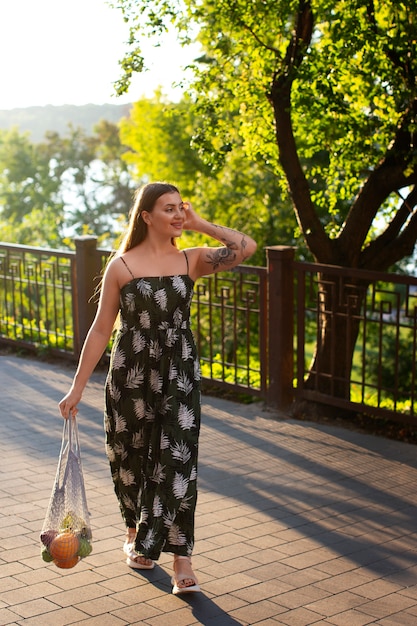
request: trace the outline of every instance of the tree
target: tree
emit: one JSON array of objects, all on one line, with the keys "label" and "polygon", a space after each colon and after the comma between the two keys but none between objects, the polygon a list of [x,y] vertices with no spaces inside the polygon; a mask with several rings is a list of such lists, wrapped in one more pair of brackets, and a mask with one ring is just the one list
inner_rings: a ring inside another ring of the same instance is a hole
[{"label": "tree", "polygon": [[[296,223],[288,202],[283,201],[279,182],[276,176],[261,163],[253,162],[247,159],[237,135],[234,150],[225,152],[222,159],[221,167],[212,167],[201,158],[198,141],[189,142],[191,137],[196,137],[199,129],[200,117],[196,115],[187,95],[178,103],[168,102],[158,92],[153,98],[140,100],[133,104],[130,115],[121,122],[121,141],[127,149],[123,156],[136,178],[145,180],[166,180],[177,184],[184,198],[191,199],[199,212],[212,221],[228,224],[233,227],[250,232],[257,240],[259,244],[256,256],[251,259],[251,263],[264,264],[264,246],[280,241],[295,244],[297,238],[295,234]],[[183,235],[183,244],[196,245],[210,240],[188,233]]]},{"label": "tree", "polygon": [[[214,162],[224,146],[233,149],[228,123],[229,117],[238,115],[239,134],[249,158],[262,161],[278,175],[284,173],[300,229],[313,258],[321,263],[374,270],[385,270],[413,253],[417,237],[417,177],[415,144],[417,105],[417,2],[398,0],[233,0],[183,0],[182,5],[166,0],[120,0],[119,5],[131,27],[130,48],[123,62],[124,75],[116,86],[120,93],[127,87],[131,73],[144,66],[139,44],[142,34],[160,35],[173,24],[185,45],[197,28],[203,54],[195,65],[194,101],[201,121],[199,134],[203,151]],[[325,313],[319,319],[322,339],[315,354],[315,370],[330,372],[332,333],[338,338],[340,357],[333,372],[335,380],[340,381],[334,392],[341,397],[349,397],[349,376],[359,325],[359,321],[347,332],[344,311],[338,298],[344,286],[334,292],[328,288],[326,275],[320,275],[325,311],[334,311],[336,324],[331,326]],[[308,383],[326,394],[330,386],[325,377],[316,381],[312,373]],[[365,283],[357,285],[356,309],[360,309],[365,292]]]},{"label": "tree", "polygon": [[57,132],[47,132],[42,143],[32,143],[27,134],[20,134],[17,129],[0,132],[0,239],[17,243],[58,248],[70,245],[73,234],[96,234],[102,244],[111,244],[124,228],[118,221],[125,221],[132,202],[134,184],[127,165],[121,157],[126,150],[120,142],[118,126],[103,120],[95,127],[93,135],[87,135],[82,129],[70,127],[67,136],[61,137]]},{"label": "tree", "polygon": [[51,163],[61,182],[61,191],[64,202],[66,232],[72,235],[92,234],[97,235],[101,244],[111,244],[122,228],[118,221],[125,221],[132,201],[134,183],[127,165],[122,157],[125,150],[120,141],[118,126],[102,119],[95,127],[92,135],[87,134],[83,129],[70,126],[68,134],[64,138],[53,132],[46,133],[46,143],[53,155]]},{"label": "tree", "polygon": [[29,139],[28,134],[21,134],[14,128],[8,131],[0,131],[0,215],[1,219],[0,232],[0,239],[17,243],[57,247],[61,244],[62,240],[59,233],[63,223],[63,202],[59,193],[61,182],[51,166],[51,154],[46,148],[38,149]]}]

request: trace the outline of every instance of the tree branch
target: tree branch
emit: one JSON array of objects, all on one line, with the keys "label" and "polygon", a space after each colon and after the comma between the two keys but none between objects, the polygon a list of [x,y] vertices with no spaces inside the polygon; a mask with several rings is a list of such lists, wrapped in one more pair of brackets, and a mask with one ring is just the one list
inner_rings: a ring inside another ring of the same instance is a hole
[{"label": "tree branch", "polygon": [[397,128],[393,142],[386,152],[385,156],[375,169],[371,172],[353,204],[346,219],[344,227],[338,238],[340,247],[350,259],[353,266],[358,266],[359,256],[355,259],[349,257],[355,251],[359,255],[375,217],[380,207],[390,194],[404,187],[411,182],[416,183],[414,176],[411,181],[406,177],[404,172],[410,164],[413,158],[412,141],[412,136],[408,128],[411,119],[417,112],[417,99],[411,105],[404,115],[401,122]]},{"label": "tree branch", "polygon": [[300,0],[294,31],[286,52],[285,58],[281,65],[280,69],[275,72],[268,97],[274,109],[276,138],[279,151],[279,159],[287,179],[297,220],[312,254],[323,263],[330,263],[334,262],[332,245],[318,217],[311,199],[310,189],[299,159],[291,119],[291,90],[295,75],[295,71],[300,65],[304,57],[305,52],[310,44],[313,28],[313,16],[310,1]]},{"label": "tree branch", "polygon": [[[405,200],[404,198],[401,206],[386,229],[362,251],[359,266],[382,271],[387,269],[402,258],[412,254],[417,236],[417,223],[415,207],[417,206],[417,188],[415,185]],[[403,226],[409,221],[405,229]]]}]

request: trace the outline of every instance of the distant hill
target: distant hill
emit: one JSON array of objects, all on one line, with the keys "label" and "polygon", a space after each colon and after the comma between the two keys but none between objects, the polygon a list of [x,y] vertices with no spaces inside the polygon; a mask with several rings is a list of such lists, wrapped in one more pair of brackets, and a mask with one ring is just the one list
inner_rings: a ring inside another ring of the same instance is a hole
[{"label": "distant hill", "polygon": [[131,105],[116,105],[106,104],[102,105],[89,104],[80,106],[72,105],[55,106],[51,105],[43,106],[36,106],[25,108],[18,108],[7,110],[0,110],[0,129],[9,129],[17,126],[21,132],[29,131],[31,135],[31,140],[36,143],[41,141],[47,131],[56,131],[62,136],[67,134],[69,124],[84,128],[88,133],[92,133],[93,127],[102,119],[116,123],[122,118],[128,115]]}]

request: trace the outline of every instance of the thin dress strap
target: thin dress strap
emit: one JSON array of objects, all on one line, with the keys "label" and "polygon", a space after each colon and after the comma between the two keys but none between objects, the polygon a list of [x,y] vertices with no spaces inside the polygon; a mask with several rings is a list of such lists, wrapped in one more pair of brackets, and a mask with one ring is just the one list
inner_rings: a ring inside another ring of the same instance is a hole
[{"label": "thin dress strap", "polygon": [[187,267],[187,277],[189,274],[189,264],[187,255],[185,250],[183,250],[186,261]]},{"label": "thin dress strap", "polygon": [[119,256],[121,257],[119,257],[120,259],[124,264],[126,268],[132,277],[133,280],[135,277],[128,266],[123,257]]}]

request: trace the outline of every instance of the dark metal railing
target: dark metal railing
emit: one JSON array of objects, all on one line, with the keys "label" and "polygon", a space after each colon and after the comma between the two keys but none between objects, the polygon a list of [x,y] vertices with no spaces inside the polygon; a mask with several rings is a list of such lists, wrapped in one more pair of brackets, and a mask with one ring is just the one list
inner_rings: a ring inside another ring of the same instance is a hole
[{"label": "dark metal railing", "polygon": [[[97,299],[95,293],[110,252],[96,248],[96,237],[77,237],[75,252],[51,250],[5,243],[0,243],[0,271],[1,291],[0,314],[0,341],[35,350],[44,349],[55,355],[63,355],[76,359],[95,314]],[[256,396],[264,396],[266,392],[266,268],[241,266],[232,272],[199,279],[191,313],[192,323],[201,357],[202,376],[204,380]]]},{"label": "dark metal railing", "polygon": [[44,348],[53,353],[70,353],[74,351],[74,325],[75,313],[73,303],[74,268],[75,254],[70,252],[64,252],[10,244],[0,244],[0,255],[1,306],[0,313],[0,336],[3,342],[10,342],[25,347]]},{"label": "dark metal railing", "polygon": [[[407,276],[296,262],[292,247],[267,247],[267,267],[240,266],[233,271],[202,278],[197,282],[192,307],[192,325],[200,354],[203,379],[232,391],[263,398],[269,406],[285,410],[295,400],[309,400],[395,419],[417,425],[416,405],[417,309],[417,279]],[[87,332],[95,315],[97,299],[94,295],[110,251],[97,249],[96,237],[76,238],[75,251],[59,251],[0,243],[0,341],[77,359]],[[353,368],[349,364],[349,346],[352,346]],[[346,356],[346,367],[341,362],[341,353]],[[326,358],[316,359],[317,352]]]},{"label": "dark metal railing", "polygon": [[[297,302],[298,307],[297,358],[297,394],[299,398],[332,404],[341,408],[365,411],[405,422],[415,423],[417,410],[416,402],[417,316],[417,278],[409,276],[322,265],[318,268],[317,264],[295,263],[298,289]],[[308,346],[314,347],[315,354],[324,351],[325,329],[334,337],[327,349],[328,356],[323,367]],[[349,345],[354,345],[352,369],[349,360],[345,367],[338,361],[340,354],[349,355]],[[345,397],[339,392],[346,389]]]},{"label": "dark metal railing", "polygon": [[201,364],[203,379],[238,392],[249,392],[253,395],[265,397],[267,386],[267,333],[266,322],[267,300],[266,269],[252,266],[240,266],[232,272],[224,272],[200,279],[197,283],[191,313]]}]

